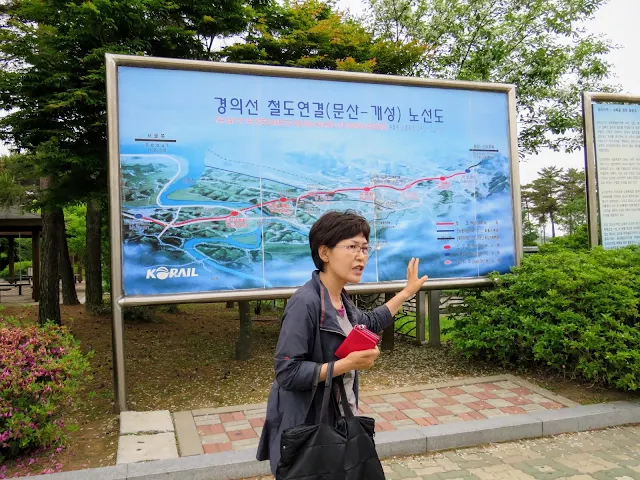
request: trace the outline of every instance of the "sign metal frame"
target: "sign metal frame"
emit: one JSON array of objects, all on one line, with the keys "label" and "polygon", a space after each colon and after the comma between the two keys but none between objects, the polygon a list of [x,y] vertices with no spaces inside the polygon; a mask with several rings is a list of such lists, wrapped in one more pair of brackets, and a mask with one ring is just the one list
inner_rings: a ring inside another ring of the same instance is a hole
[{"label": "sign metal frame", "polygon": [[[348,82],[481,91],[503,93],[507,95],[507,109],[510,163],[510,184],[513,218],[514,241],[516,265],[520,264],[523,255],[517,127],[517,118],[515,86],[510,84],[429,79],[413,77],[269,66],[124,55],[105,54],[106,70],[107,116],[108,135],[110,228],[112,270],[111,275],[111,289],[115,403],[115,411],[127,411],[124,348],[123,307],[184,303],[199,303],[290,298],[297,287],[283,288],[238,290],[136,296],[125,296],[123,288],[123,258],[122,213],[118,97],[118,66],[181,70]],[[437,290],[491,286],[491,278],[484,277],[439,279],[429,280],[421,290]],[[390,293],[400,291],[406,282],[394,281],[363,284],[348,286],[347,291],[352,294]]]}]

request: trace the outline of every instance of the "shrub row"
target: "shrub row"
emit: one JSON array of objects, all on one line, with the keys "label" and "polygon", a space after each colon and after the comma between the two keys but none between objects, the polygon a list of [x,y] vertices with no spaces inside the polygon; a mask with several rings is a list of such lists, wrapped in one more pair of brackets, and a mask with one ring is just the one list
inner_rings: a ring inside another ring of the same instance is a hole
[{"label": "shrub row", "polygon": [[465,306],[455,312],[453,325],[447,330],[454,348],[467,357],[477,357],[506,366],[518,367],[543,366],[551,372],[563,372],[600,384],[628,390],[640,389],[640,331],[639,327],[640,277],[640,248],[629,247],[624,249],[608,251],[601,248],[583,251],[570,251],[559,248],[548,248],[545,253],[525,256],[522,265],[506,275],[493,275],[495,288],[463,292],[466,298]]}]

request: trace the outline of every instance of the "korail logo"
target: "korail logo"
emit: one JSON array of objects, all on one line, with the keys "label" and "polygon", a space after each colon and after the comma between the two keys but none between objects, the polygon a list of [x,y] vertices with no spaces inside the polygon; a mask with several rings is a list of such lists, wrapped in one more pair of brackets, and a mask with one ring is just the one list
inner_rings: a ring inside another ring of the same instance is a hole
[{"label": "korail logo", "polygon": [[155,268],[147,269],[146,275],[146,279],[152,279],[165,280],[171,278],[179,278],[198,277],[198,275],[195,268],[176,268],[159,267]]}]

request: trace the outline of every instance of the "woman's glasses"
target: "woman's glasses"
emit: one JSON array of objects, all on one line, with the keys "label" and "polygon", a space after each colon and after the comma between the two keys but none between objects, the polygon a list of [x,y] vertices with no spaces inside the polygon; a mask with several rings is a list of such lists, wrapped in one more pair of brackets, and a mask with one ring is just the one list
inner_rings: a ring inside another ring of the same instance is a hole
[{"label": "woman's glasses", "polygon": [[361,252],[364,256],[368,256],[374,248],[370,246],[350,245],[339,245],[335,247],[337,247],[346,249],[350,253],[355,256],[359,252]]}]

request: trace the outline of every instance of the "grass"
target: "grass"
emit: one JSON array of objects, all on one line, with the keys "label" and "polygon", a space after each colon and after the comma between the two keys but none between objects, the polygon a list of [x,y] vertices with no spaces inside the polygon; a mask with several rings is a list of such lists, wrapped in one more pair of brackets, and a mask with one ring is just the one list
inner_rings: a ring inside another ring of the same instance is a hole
[{"label": "grass", "polygon": [[[125,352],[130,410],[142,411],[165,409],[174,412],[200,408],[265,402],[273,377],[273,354],[279,332],[279,323],[283,302],[263,301],[259,315],[254,315],[256,303],[252,302],[253,328],[253,358],[246,362],[234,360],[235,344],[239,330],[239,317],[237,306],[226,308],[225,304],[180,305],[176,313],[162,308],[131,317],[125,324]],[[111,319],[109,314],[88,315],[82,306],[62,306],[62,317],[85,351],[93,351],[91,379],[87,380],[75,405],[66,412],[65,422],[71,427],[67,448],[59,453],[48,451],[33,456],[34,464],[25,466],[31,457],[21,459],[22,464],[10,462],[6,473],[10,475],[25,472],[39,473],[55,464],[66,470],[115,465],[118,434],[118,416],[112,412],[113,390],[111,346]],[[455,379],[499,374],[505,371],[485,362],[469,361],[454,354],[446,347],[438,349],[415,345],[409,337],[397,337],[393,352],[383,351],[373,370],[362,372],[362,390],[375,390],[449,381]],[[581,403],[629,398],[619,392],[594,388],[560,378],[550,378],[534,372],[521,373],[525,378]],[[8,306],[0,313],[0,324],[3,316],[22,315],[29,321],[36,322],[37,306],[24,307]],[[442,317],[442,327],[451,320],[447,317]]]}]

